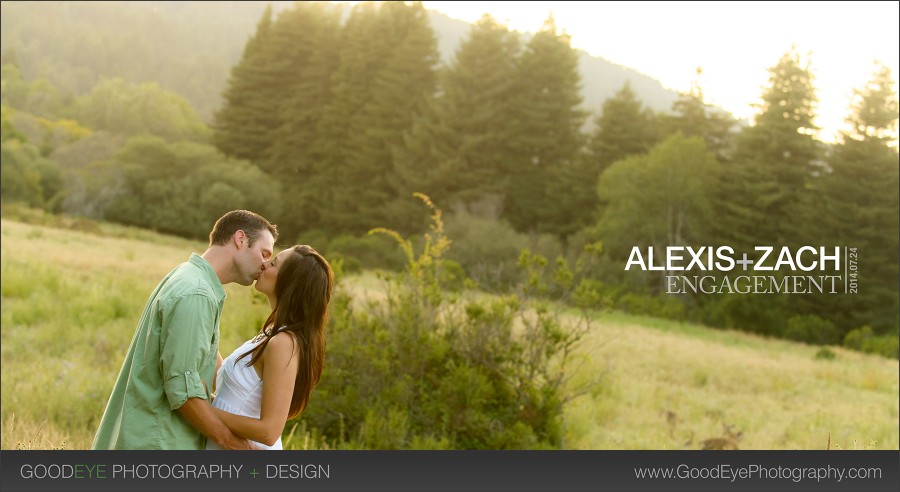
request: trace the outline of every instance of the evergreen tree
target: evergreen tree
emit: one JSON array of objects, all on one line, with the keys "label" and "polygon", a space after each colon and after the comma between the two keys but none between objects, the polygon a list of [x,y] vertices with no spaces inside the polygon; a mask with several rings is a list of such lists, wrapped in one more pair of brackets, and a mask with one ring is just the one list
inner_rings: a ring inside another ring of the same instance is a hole
[{"label": "evergreen tree", "polygon": [[345,226],[339,222],[338,200],[343,199],[342,195],[353,191],[346,175],[347,164],[350,154],[349,143],[353,122],[366,102],[371,98],[371,84],[387,51],[386,40],[377,38],[378,7],[375,3],[366,2],[355,5],[340,32],[338,66],[331,79],[330,97],[323,109],[322,115],[316,126],[316,136],[309,149],[311,169],[302,179],[303,184],[295,190],[305,207],[306,226],[313,229],[319,229],[334,233],[346,231]]},{"label": "evergreen tree", "polygon": [[800,224],[798,207],[808,179],[820,169],[821,146],[815,138],[814,112],[817,100],[809,66],[801,63],[800,56],[793,50],[784,55],[770,71],[769,86],[762,95],[761,112],[757,117],[755,125],[744,130],[738,137],[733,163],[727,167],[723,177],[719,199],[723,214],[718,221],[721,227],[720,237],[737,250],[752,251],[755,245],[790,246],[797,242],[797,229]]},{"label": "evergreen tree", "polygon": [[[720,161],[726,161],[730,158],[732,142],[731,128],[736,124],[736,120],[729,114],[706,103],[699,80],[692,83],[690,91],[686,93],[681,93],[678,99],[672,105],[673,114],[664,116],[661,124],[663,133],[667,135],[673,133],[679,132],[688,137],[695,136],[703,138],[709,150],[713,152]],[[698,79],[703,70],[698,67],[697,71]]]},{"label": "evergreen tree", "polygon": [[593,212],[594,217],[588,217],[589,221],[604,216],[606,203],[602,198],[598,199],[595,191],[598,178],[614,163],[630,157],[645,154],[655,145],[659,138],[659,130],[657,118],[649,108],[645,108],[631,88],[630,83],[626,82],[616,94],[604,102],[599,115],[595,120],[596,128],[590,139],[589,148],[583,157],[585,180],[592,183],[591,193],[585,201],[585,209]]},{"label": "evergreen tree", "polygon": [[615,95],[604,102],[601,113],[596,119],[596,129],[590,143],[590,160],[598,176],[613,163],[629,156],[647,153],[659,140],[659,131],[656,117],[649,108],[643,108],[642,103],[630,87],[627,81]]},{"label": "evergreen tree", "polygon": [[291,170],[290,164],[274,157],[288,157],[291,151],[283,149],[277,152],[273,148],[280,137],[286,136],[298,123],[292,110],[297,104],[288,104],[299,96],[308,101],[313,96],[322,94],[321,88],[315,88],[312,94],[298,95],[298,91],[326,83],[330,75],[330,69],[322,63],[329,53],[317,51],[322,48],[330,48],[336,37],[337,13],[329,13],[331,6],[299,2],[273,20],[270,7],[266,10],[253,38],[249,40],[240,63],[233,69],[225,95],[225,105],[216,116],[214,142],[219,149],[228,155],[251,160],[269,172],[279,173]]},{"label": "evergreen tree", "polygon": [[289,75],[292,87],[280,109],[281,126],[275,131],[271,145],[265,151],[265,162],[260,166],[277,175],[284,188],[291,191],[290,196],[295,199],[294,206],[286,207],[285,214],[279,221],[284,230],[298,231],[306,228],[315,217],[314,199],[305,183],[317,172],[316,159],[312,152],[319,135],[319,127],[332,94],[331,80],[339,65],[340,35],[340,11],[333,5],[327,3],[302,2],[280,16],[273,37],[273,42],[280,42],[286,45],[297,44],[301,47],[294,59],[294,66],[285,68],[284,73]]},{"label": "evergreen tree", "polygon": [[26,136],[15,128],[11,121],[11,118],[16,111],[4,105],[0,105],[0,143],[15,139],[21,142],[27,142],[28,140]]},{"label": "evergreen tree", "polygon": [[461,45],[451,66],[441,73],[439,95],[416,120],[397,151],[398,196],[407,207],[416,206],[403,216],[421,217],[416,203],[408,198],[415,191],[425,192],[437,203],[463,205],[502,194],[508,179],[506,162],[511,156],[511,146],[516,58],[521,47],[515,34],[486,14],[473,26],[468,38]]},{"label": "evergreen tree", "polygon": [[384,36],[391,40],[391,50],[373,82],[373,96],[361,113],[357,130],[350,138],[356,137],[357,145],[350,146],[355,152],[351,161],[351,176],[356,176],[356,184],[360,186],[355,198],[355,209],[351,214],[356,229],[362,231],[387,222],[394,216],[389,205],[398,199],[410,202],[412,192],[408,191],[399,197],[394,187],[397,180],[393,158],[403,143],[403,134],[410,129],[416,116],[422,114],[435,95],[437,80],[435,66],[439,59],[436,39],[428,21],[426,9],[420,4],[385,3],[381,10],[380,26]]},{"label": "evergreen tree", "polygon": [[286,78],[283,84],[289,88],[285,93],[286,99],[276,100],[281,126],[275,131],[272,143],[266,150],[267,163],[265,167],[272,172],[286,174],[307,170],[309,157],[305,154],[316,133],[316,128],[330,96],[331,77],[337,68],[340,30],[340,11],[328,3],[298,2],[280,15],[272,31],[271,48],[274,53],[291,55],[277,57],[277,73]]},{"label": "evergreen tree", "polygon": [[438,57],[434,35],[428,23],[426,12],[420,3],[389,2],[381,5],[361,4],[355,7],[344,30],[340,60],[341,64],[333,79],[334,91],[321,122],[320,138],[313,150],[320,170],[308,185],[316,195],[316,202],[329,204],[319,211],[318,223],[332,231],[362,233],[391,219],[389,206],[396,198],[394,187],[395,177],[393,161],[395,149],[402,143],[403,134],[411,128],[415,115],[421,112],[435,92],[436,78],[434,67]]},{"label": "evergreen tree", "polygon": [[[821,169],[821,145],[815,138],[815,109],[817,101],[809,64],[802,62],[799,54],[793,49],[783,55],[770,70],[769,85],[763,92],[755,125],[744,129],[737,137],[732,161],[725,166],[714,199],[717,204],[716,232],[711,235],[714,243],[732,247],[739,259],[744,253],[752,260],[758,259],[755,246],[789,247],[796,251],[802,244],[804,221],[801,208],[809,199],[809,182]],[[783,336],[791,315],[797,313],[798,305],[786,296],[775,297],[765,294],[751,294],[712,300],[700,299],[710,305],[707,314],[715,316],[717,324],[775,336]],[[729,273],[732,277],[749,274],[741,265]],[[777,278],[790,275],[792,271],[783,269],[771,272]],[[767,261],[768,266],[774,265],[776,258],[770,256]]]},{"label": "evergreen tree", "polygon": [[519,231],[544,232],[566,235],[577,228],[571,220],[571,213],[577,209],[577,199],[587,193],[574,193],[573,189],[580,187],[592,187],[593,183],[580,179],[579,159],[585,141],[580,130],[587,113],[579,108],[582,101],[579,90],[580,84],[577,53],[571,48],[568,34],[559,34],[551,16],[539,32],[534,35],[520,59],[516,83],[516,104],[513,145],[517,153],[510,161],[511,180],[505,196],[505,216]]},{"label": "evergreen tree", "polygon": [[278,126],[271,118],[277,107],[263,88],[269,88],[273,83],[271,71],[269,42],[271,38],[273,22],[271,4],[264,12],[254,35],[247,43],[241,60],[232,70],[224,96],[225,104],[215,115],[213,141],[215,146],[226,155],[249,160],[259,161],[271,143],[271,136]]},{"label": "evergreen tree", "polygon": [[857,248],[859,273],[857,294],[844,294],[818,297],[805,306],[810,312],[832,319],[842,334],[868,324],[878,333],[897,333],[899,308],[897,290],[897,279],[900,274],[897,253],[900,248],[900,206],[896,136],[898,117],[898,102],[890,69],[881,64],[870,82],[862,90],[855,90],[851,113],[847,119],[850,130],[841,133],[841,141],[828,161],[831,171],[818,180],[814,189],[816,197],[805,211],[813,233],[808,236],[808,243],[842,247]]},{"label": "evergreen tree", "polygon": [[393,228],[404,233],[419,231],[427,224],[427,217],[423,217],[416,203],[411,199],[414,192],[424,193],[437,203],[459,206],[457,193],[466,191],[461,184],[466,181],[466,160],[460,149],[463,137],[451,123],[453,109],[446,97],[427,102],[421,114],[417,115],[409,128],[402,136],[401,143],[395,147],[393,172],[396,179],[393,185],[395,196],[390,206]]},{"label": "evergreen tree", "polygon": [[854,101],[851,107],[852,112],[847,121],[853,127],[851,132],[841,132],[845,144],[855,141],[868,143],[874,148],[884,148],[897,150],[897,138],[898,104],[897,95],[893,88],[895,84],[889,66],[876,61],[875,75],[862,90],[854,90]]}]

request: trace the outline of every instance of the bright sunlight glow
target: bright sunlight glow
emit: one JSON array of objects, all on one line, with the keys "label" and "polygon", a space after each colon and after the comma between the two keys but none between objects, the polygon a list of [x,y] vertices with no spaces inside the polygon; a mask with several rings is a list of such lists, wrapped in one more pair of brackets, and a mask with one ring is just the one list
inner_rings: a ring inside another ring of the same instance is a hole
[{"label": "bright sunlight glow", "polygon": [[[425,1],[425,7],[468,22],[474,22],[486,12],[515,30],[532,33],[538,30],[551,12],[558,28],[570,34],[573,47],[639,71],[660,81],[666,88],[685,92],[696,78],[696,67],[703,69],[699,82],[708,102],[720,106],[739,118],[751,118],[757,111],[752,105],[758,102],[768,79],[768,71],[793,44],[804,57],[808,53],[819,99],[817,124],[822,128],[819,138],[830,143],[844,126],[853,89],[860,88],[871,79],[876,58],[890,67],[895,81],[898,76],[898,39],[900,35],[898,2],[571,2],[497,2]],[[596,113],[600,108],[588,108]]]}]

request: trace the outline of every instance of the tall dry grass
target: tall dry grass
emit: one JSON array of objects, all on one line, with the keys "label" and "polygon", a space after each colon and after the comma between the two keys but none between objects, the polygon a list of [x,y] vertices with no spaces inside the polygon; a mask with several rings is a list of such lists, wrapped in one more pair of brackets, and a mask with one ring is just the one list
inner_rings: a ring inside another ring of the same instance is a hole
[{"label": "tall dry grass", "polygon": [[611,313],[599,316],[598,328],[589,336],[581,350],[597,359],[594,368],[586,371],[608,370],[608,375],[594,393],[576,400],[566,410],[569,447],[580,449],[701,449],[704,440],[727,437],[726,425],[743,435],[736,441],[740,449],[826,449],[830,435],[832,449],[898,449],[898,393],[898,361],[830,346],[834,359],[818,358],[819,347],[742,333]]},{"label": "tall dry grass", "polygon": [[[614,312],[596,314],[595,327],[578,350],[580,366],[572,384],[599,379],[590,392],[571,401],[564,411],[567,449],[699,449],[705,440],[724,437],[726,424],[741,435],[736,445],[744,449],[898,449],[898,362],[832,347],[833,359],[816,358],[819,347]],[[193,252],[202,252],[207,244],[106,224],[58,223],[36,225],[6,219],[0,220],[0,278],[2,282],[2,326],[0,330],[0,421],[3,426],[1,449],[87,449],[90,444],[147,296],[164,275]],[[221,351],[226,355],[257,331],[267,313],[266,300],[252,289],[230,284],[221,326]],[[347,289],[360,304],[384,300],[382,282],[372,272],[341,279],[340,288]],[[285,444],[296,449],[319,449],[328,447],[302,420],[287,424]]]}]

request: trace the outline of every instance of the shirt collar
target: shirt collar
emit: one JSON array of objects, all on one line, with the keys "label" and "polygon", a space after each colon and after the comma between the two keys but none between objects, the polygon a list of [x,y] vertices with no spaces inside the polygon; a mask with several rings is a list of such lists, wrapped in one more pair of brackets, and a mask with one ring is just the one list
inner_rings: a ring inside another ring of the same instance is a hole
[{"label": "shirt collar", "polygon": [[193,252],[188,262],[198,267],[203,271],[207,279],[220,301],[224,300],[226,293],[215,271],[208,261],[207,261],[201,256]]}]

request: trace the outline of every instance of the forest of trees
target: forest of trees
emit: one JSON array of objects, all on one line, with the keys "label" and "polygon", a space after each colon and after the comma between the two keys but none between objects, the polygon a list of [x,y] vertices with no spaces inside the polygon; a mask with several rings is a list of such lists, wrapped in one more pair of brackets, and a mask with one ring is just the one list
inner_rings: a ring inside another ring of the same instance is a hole
[{"label": "forest of trees", "polygon": [[[527,248],[550,258],[593,260],[583,274],[601,293],[602,303],[628,312],[654,315],[821,344],[839,344],[896,357],[899,303],[897,290],[900,211],[898,204],[897,96],[891,71],[876,64],[870,80],[857,90],[847,116],[847,129],[833,145],[816,139],[816,92],[809,62],[792,49],[773,62],[755,121],[747,127],[705,102],[699,82],[664,112],[651,110],[627,83],[600,106],[584,110],[577,53],[551,19],[527,41],[487,15],[475,24],[449,63],[443,66],[426,11],[419,3],[358,3],[346,17],[333,3],[299,2],[277,13],[267,8],[224,85],[223,101],[208,126],[184,97],[165,90],[157,80],[83,79],[92,85],[80,97],[62,90],[45,78],[24,78],[15,49],[5,49],[2,60],[2,201],[111,221],[202,239],[213,220],[226,210],[248,207],[278,222],[284,241],[310,243],[353,268],[401,267],[403,257],[387,239],[365,233],[382,225],[408,235],[421,235],[429,223],[413,193],[423,192],[447,212],[446,228],[453,245],[446,255],[485,290],[503,291],[521,279],[517,252]],[[632,248],[725,245],[751,252],[754,245],[858,247],[860,268],[858,295],[669,295],[659,272],[623,271]],[[204,70],[185,66],[186,75]]]}]

